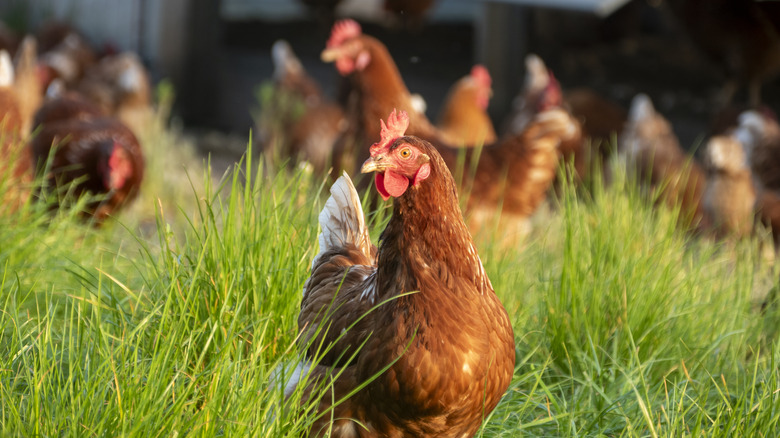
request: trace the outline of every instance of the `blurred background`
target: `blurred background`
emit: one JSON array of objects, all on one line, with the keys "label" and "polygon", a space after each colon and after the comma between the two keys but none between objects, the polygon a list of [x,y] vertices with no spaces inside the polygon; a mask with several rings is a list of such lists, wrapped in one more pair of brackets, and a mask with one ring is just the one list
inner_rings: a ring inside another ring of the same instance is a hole
[{"label": "blurred background", "polygon": [[[270,48],[277,39],[287,39],[305,67],[331,97],[336,91],[338,78],[334,67],[318,60],[335,17],[355,17],[363,26],[364,32],[385,42],[411,92],[424,96],[429,118],[435,118],[449,87],[478,61],[486,65],[492,76],[494,93],[489,112],[497,126],[510,110],[511,102],[523,85],[525,54],[539,53],[565,89],[585,86],[627,108],[635,93],[648,93],[660,111],[671,120],[684,148],[691,148],[704,137],[715,111],[727,103],[748,104],[751,84],[760,83],[760,101],[775,111],[780,107],[780,88],[775,77],[780,68],[780,52],[764,58],[758,51],[774,50],[764,34],[777,35],[778,2],[746,0],[583,0],[196,0],[1,0],[0,15],[7,28],[19,35],[35,32],[47,20],[56,19],[72,23],[99,50],[138,52],[154,82],[170,78],[176,90],[175,116],[181,120],[202,151],[231,154],[243,152],[259,104],[258,87],[273,76]],[[756,28],[764,29],[762,36],[756,36]],[[754,5],[759,5],[762,12],[755,14]]]}]

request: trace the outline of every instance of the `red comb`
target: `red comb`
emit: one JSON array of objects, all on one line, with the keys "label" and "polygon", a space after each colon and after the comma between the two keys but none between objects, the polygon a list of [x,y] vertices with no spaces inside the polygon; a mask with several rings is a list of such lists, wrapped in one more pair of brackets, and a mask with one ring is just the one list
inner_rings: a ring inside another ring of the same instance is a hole
[{"label": "red comb", "polygon": [[361,35],[362,31],[360,25],[355,21],[351,19],[345,19],[339,21],[334,24],[331,34],[326,46],[328,48],[338,47],[345,41],[351,38]]},{"label": "red comb", "polygon": [[382,151],[389,148],[390,143],[399,137],[403,136],[409,125],[409,119],[408,114],[404,111],[397,112],[395,108],[387,120],[387,124],[382,120],[380,119],[381,126],[380,141],[373,144],[370,148],[370,153],[373,156]]},{"label": "red comb", "polygon": [[480,86],[486,88],[490,88],[491,84],[491,77],[487,69],[481,64],[476,64],[472,69],[470,74],[473,80]]}]

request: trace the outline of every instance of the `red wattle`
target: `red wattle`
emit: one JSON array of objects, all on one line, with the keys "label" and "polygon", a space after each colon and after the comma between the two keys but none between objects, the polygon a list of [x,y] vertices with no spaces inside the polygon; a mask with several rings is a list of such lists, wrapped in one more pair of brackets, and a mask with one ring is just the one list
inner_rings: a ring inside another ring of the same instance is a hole
[{"label": "red wattle", "polygon": [[383,173],[377,173],[375,177],[375,183],[378,191],[384,200],[386,200],[390,197],[399,197],[406,191],[409,185],[409,180],[404,176],[391,171],[386,171]]}]

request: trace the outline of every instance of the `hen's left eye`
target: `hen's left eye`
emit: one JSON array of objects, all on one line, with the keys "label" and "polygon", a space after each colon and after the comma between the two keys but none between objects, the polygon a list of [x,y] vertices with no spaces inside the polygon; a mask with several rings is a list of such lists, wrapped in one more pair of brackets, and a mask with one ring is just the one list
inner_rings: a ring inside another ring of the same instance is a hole
[{"label": "hen's left eye", "polygon": [[411,152],[410,149],[406,148],[405,148],[400,151],[401,158],[408,158],[411,156]]}]

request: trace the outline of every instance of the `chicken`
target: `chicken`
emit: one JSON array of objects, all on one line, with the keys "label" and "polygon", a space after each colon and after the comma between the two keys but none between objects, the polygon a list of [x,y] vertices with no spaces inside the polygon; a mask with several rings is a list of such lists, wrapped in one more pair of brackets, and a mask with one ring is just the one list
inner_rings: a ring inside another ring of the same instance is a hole
[{"label": "chicken", "polygon": [[564,99],[565,105],[575,118],[581,122],[584,136],[590,139],[592,151],[597,151],[603,159],[608,157],[615,149],[614,139],[620,135],[627,119],[627,111],[617,103],[602,96],[587,88],[576,88],[564,91]]},{"label": "chicken", "polygon": [[[378,249],[371,244],[357,192],[346,174],[337,180],[319,218],[321,228],[319,253],[314,258],[310,277],[305,284],[298,323],[303,340],[313,341],[305,359],[295,370],[285,388],[287,397],[300,382],[305,381],[304,403],[313,395],[319,381],[338,375],[319,402],[318,411],[334,410],[315,421],[309,434],[321,437],[332,428],[331,437],[425,436],[429,437],[472,436],[498,403],[513,375],[515,352],[513,330],[507,314],[493,290],[462,217],[456,193],[455,182],[441,156],[429,142],[404,134],[410,121],[405,113],[392,113],[382,128],[380,141],[370,147],[370,156],[360,169],[362,173],[375,172],[375,187],[384,198],[394,197],[392,217],[380,237],[381,245]],[[333,345],[331,351],[312,364],[319,342]],[[340,399],[378,373],[378,377],[339,405],[330,404]]]},{"label": "chicken", "polygon": [[280,40],[273,44],[272,55],[275,67],[274,82],[270,95],[265,98],[258,125],[261,140],[265,146],[268,159],[297,159],[308,162],[317,174],[324,174],[330,166],[332,153],[335,142],[345,132],[347,125],[343,110],[335,103],[326,98],[318,85],[307,73],[287,42]]},{"label": "chicken", "polygon": [[[47,170],[48,189],[62,190],[72,184],[73,195],[80,196],[88,192],[100,197],[87,206],[87,213],[99,223],[137,196],[144,173],[144,159],[141,147],[132,131],[116,119],[102,116],[97,108],[72,95],[47,101],[36,115],[36,122],[41,125],[40,131],[30,143],[32,158],[39,172]],[[46,166],[50,154],[51,162]]]},{"label": "chicken", "polygon": [[753,177],[753,184],[757,193],[756,209],[756,216],[763,224],[771,229],[775,242],[776,249],[780,250],[780,126],[771,113],[756,111],[746,111],[739,116],[739,124],[734,133],[735,137],[739,139],[744,149]]},{"label": "chicken", "polygon": [[700,49],[725,71],[729,79],[720,97],[721,104],[729,104],[740,84],[747,84],[749,93],[749,103],[753,106],[760,104],[760,90],[762,83],[780,74],[780,3],[768,1],[736,0],[671,0],[667,2],[669,8],[681,23],[683,29]]},{"label": "chicken", "polygon": [[704,161],[707,171],[707,182],[703,197],[703,207],[711,221],[714,228],[719,234],[740,237],[748,236],[752,231],[756,193],[753,186],[750,169],[741,142],[732,135],[712,137],[707,144],[704,153]]},{"label": "chicken", "polygon": [[461,79],[453,85],[449,92],[439,118],[437,125],[438,130],[453,141],[455,145],[466,145],[474,146],[493,143],[497,140],[496,133],[487,111],[488,103],[492,93],[490,74],[483,65],[475,65],[468,76]]},{"label": "chicken", "polygon": [[97,56],[84,37],[75,32],[70,32],[55,46],[48,51],[45,45],[41,44],[40,68],[42,80],[42,85],[45,89],[55,79],[62,79],[69,88],[75,86],[85,73],[87,69],[96,62]]},{"label": "chicken", "polygon": [[704,214],[702,199],[706,184],[706,176],[693,157],[688,155],[682,150],[669,122],[662,116],[656,112],[650,100],[646,95],[640,94],[635,97],[632,103],[628,120],[619,141],[619,151],[626,161],[630,171],[636,171],[637,179],[640,183],[648,183],[653,191],[660,191],[659,200],[663,200],[670,208],[676,208],[679,204],[681,224],[685,227],[692,225],[696,228],[706,228],[710,224]]},{"label": "chicken", "polygon": [[609,145],[613,137],[621,131],[626,119],[625,111],[616,104],[601,97],[591,90],[582,88],[564,93],[555,77],[547,68],[544,62],[536,54],[531,54],[526,57],[526,75],[523,89],[513,102],[513,111],[505,123],[505,132],[516,133],[522,131],[538,112],[555,107],[565,108],[581,124],[582,136],[563,143],[560,148],[564,162],[573,162],[574,169],[579,179],[583,180],[588,172],[591,159],[599,156],[603,168],[610,151]]},{"label": "chicken", "polygon": [[735,135],[743,144],[751,170],[754,176],[754,183],[760,191],[767,190],[780,193],[780,126],[777,121],[765,113],[754,111],[747,111],[740,115],[739,122]]},{"label": "chicken", "polygon": [[101,107],[103,112],[117,118],[133,130],[136,134],[140,134],[150,121],[152,117],[151,96],[151,86],[148,72],[137,55],[131,52],[125,52],[119,54],[106,56],[86,70],[83,77],[75,87],[80,93]]},{"label": "chicken", "polygon": [[[492,220],[500,215],[507,225],[516,226],[521,236],[527,231],[527,220],[546,197],[546,192],[555,176],[558,163],[559,145],[581,135],[579,124],[564,111],[555,109],[539,113],[525,130],[479,149],[455,147],[444,134],[438,131],[423,114],[414,111],[409,92],[385,46],[377,40],[362,33],[358,24],[350,19],[336,23],[326,49],[322,53],[322,60],[334,63],[341,74],[349,76],[359,96],[360,136],[356,142],[365,144],[379,140],[379,133],[372,125],[372,120],[381,119],[380,111],[390,112],[394,108],[399,108],[409,113],[410,123],[409,134],[425,139],[434,145],[454,174],[460,175],[461,190],[469,193],[467,208],[470,214],[469,222],[473,230],[480,228],[488,219]],[[358,161],[364,157],[361,151],[357,151]],[[465,156],[465,160],[458,159],[461,153]]]}]

